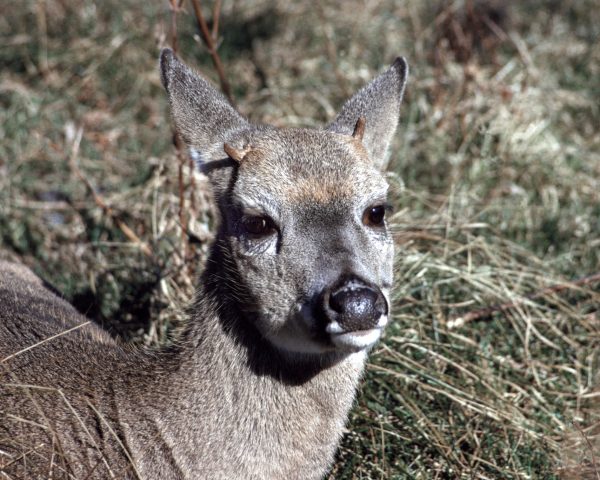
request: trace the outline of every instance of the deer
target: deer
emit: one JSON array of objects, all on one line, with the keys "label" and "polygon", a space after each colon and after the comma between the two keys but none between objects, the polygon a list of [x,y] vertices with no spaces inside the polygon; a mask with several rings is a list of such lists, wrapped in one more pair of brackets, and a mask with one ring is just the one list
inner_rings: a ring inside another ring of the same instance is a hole
[{"label": "deer", "polygon": [[396,129],[408,72],[407,61],[401,57],[346,101],[332,123],[320,129],[284,128],[250,123],[205,79],[182,62],[169,48],[160,54],[160,78],[168,96],[173,121],[195,164],[208,178],[219,216],[215,236],[185,326],[175,342],[163,347],[134,347],[114,338],[77,311],[52,288],[21,263],[0,262],[0,477],[8,479],[320,479],[331,469],[370,349],[377,343],[390,318],[394,244],[388,223],[388,184],[385,173],[389,145]]}]

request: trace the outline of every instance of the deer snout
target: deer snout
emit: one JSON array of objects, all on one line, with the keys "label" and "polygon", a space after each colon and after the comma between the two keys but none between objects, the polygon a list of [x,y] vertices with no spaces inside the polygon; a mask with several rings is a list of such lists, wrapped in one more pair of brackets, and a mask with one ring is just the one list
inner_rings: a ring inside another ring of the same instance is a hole
[{"label": "deer snout", "polygon": [[345,280],[331,288],[325,290],[322,297],[321,306],[326,322],[325,330],[330,336],[332,342],[339,347],[355,350],[359,350],[369,347],[379,338],[382,329],[387,322],[388,307],[386,299],[379,288],[371,286],[359,279],[352,278]]},{"label": "deer snout", "polygon": [[335,319],[345,331],[349,331],[368,330],[376,327],[381,316],[387,314],[387,305],[382,293],[367,286],[362,286],[354,282],[348,282],[334,292],[329,297],[329,307],[335,314]]}]

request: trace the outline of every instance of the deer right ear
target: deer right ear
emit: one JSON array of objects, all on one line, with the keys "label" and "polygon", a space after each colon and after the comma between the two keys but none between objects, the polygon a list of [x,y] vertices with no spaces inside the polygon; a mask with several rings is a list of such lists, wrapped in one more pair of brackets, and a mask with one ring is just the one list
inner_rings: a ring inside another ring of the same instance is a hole
[{"label": "deer right ear", "polygon": [[361,141],[369,154],[374,165],[383,170],[387,167],[387,150],[398,123],[401,102],[408,75],[408,66],[405,58],[399,57],[389,68],[361,89],[344,104],[340,113],[328,129],[334,132],[353,136]]},{"label": "deer right ear", "polygon": [[207,81],[194,72],[179,60],[171,49],[166,48],[162,50],[160,57],[160,71],[162,83],[167,91],[173,119],[177,130],[190,149],[191,156],[202,169],[210,170],[212,161],[227,159],[223,148],[224,144],[236,137],[244,130],[248,129],[250,125],[229,103],[225,96],[218,91]]}]

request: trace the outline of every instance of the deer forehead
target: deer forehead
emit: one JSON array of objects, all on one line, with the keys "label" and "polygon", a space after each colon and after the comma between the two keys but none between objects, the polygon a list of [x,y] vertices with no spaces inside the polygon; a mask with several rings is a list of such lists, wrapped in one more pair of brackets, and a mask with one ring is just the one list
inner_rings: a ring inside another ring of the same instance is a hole
[{"label": "deer forehead", "polygon": [[261,196],[271,197],[276,202],[290,205],[299,204],[324,204],[341,200],[352,200],[374,195],[385,195],[387,185],[381,173],[373,167],[366,151],[360,142],[349,136],[325,132],[305,130],[287,130],[267,137],[247,141],[243,148],[248,150],[244,160],[240,162],[238,179],[236,190],[246,196],[256,192]]}]

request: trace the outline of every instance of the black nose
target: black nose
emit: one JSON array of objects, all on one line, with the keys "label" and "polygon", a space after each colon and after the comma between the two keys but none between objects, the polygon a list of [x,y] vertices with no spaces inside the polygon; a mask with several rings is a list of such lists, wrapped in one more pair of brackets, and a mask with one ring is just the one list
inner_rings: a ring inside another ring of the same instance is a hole
[{"label": "black nose", "polygon": [[345,281],[333,289],[330,293],[325,295],[325,301],[328,301],[328,305],[324,306],[330,321],[336,320],[345,331],[369,330],[376,327],[381,316],[387,314],[387,303],[380,290],[376,290],[359,280],[352,279]]}]

